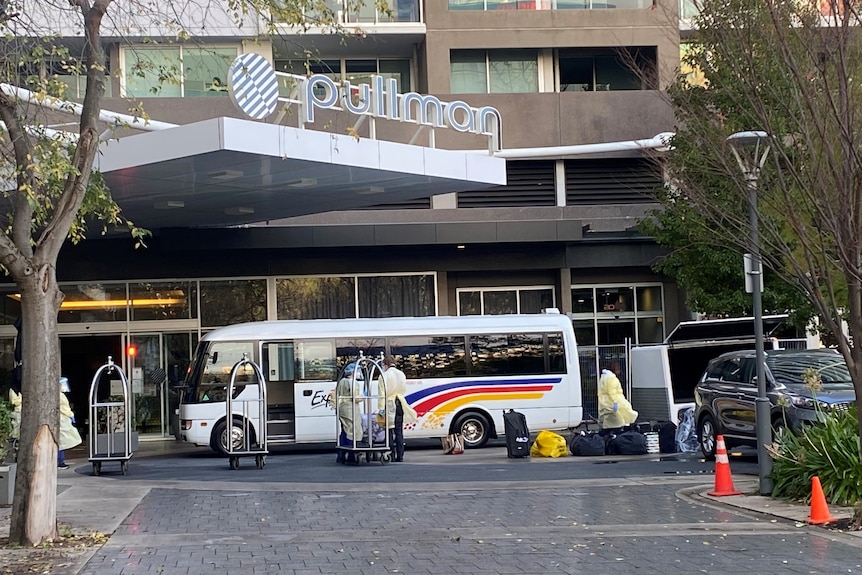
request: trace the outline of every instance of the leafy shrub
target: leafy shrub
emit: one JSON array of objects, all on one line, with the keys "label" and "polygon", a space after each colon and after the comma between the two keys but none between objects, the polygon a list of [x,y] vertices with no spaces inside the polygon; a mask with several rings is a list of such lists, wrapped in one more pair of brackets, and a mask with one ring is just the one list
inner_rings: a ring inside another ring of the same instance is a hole
[{"label": "leafy shrub", "polygon": [[847,411],[830,413],[822,424],[806,425],[798,435],[789,431],[780,437],[770,450],[774,459],[771,477],[774,483],[773,496],[808,502],[811,494],[811,483],[814,476],[819,477],[826,499],[832,503],[842,506],[852,506],[862,501],[862,461],[860,457],[857,412],[854,408]]},{"label": "leafy shrub", "polygon": [[12,406],[4,399],[0,398],[0,463],[4,462],[6,458],[7,452],[11,451],[12,429],[13,429],[12,416]]}]

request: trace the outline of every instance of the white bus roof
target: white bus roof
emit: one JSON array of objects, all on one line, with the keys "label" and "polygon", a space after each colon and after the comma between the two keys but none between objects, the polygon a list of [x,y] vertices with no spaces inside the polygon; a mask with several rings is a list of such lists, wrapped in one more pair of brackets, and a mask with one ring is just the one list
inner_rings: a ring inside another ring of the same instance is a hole
[{"label": "white bus roof", "polygon": [[200,340],[208,341],[272,340],[290,338],[321,338],[352,337],[378,334],[396,336],[400,335],[433,334],[445,335],[482,332],[495,333],[528,332],[571,329],[571,320],[565,315],[557,313],[480,316],[449,316],[306,320],[282,320],[245,323],[219,328],[204,335]]}]

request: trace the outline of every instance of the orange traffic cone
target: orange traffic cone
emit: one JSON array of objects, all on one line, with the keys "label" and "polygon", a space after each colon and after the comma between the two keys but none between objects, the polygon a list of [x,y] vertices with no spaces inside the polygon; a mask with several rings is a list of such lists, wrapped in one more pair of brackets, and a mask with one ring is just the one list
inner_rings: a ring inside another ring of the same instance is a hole
[{"label": "orange traffic cone", "polygon": [[715,496],[723,496],[738,495],[742,493],[734,488],[729,461],[723,437],[722,435],[718,435],[717,438],[715,476],[715,487],[713,491],[708,492],[708,495]]},{"label": "orange traffic cone", "polygon": [[812,477],[812,493],[808,523],[817,525],[836,521],[830,514],[822,487],[818,476]]}]

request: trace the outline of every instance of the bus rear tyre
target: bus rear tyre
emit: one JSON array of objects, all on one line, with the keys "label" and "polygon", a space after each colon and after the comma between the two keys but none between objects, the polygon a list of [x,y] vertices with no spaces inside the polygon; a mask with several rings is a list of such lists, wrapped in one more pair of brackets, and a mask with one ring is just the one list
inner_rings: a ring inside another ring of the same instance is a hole
[{"label": "bus rear tyre", "polygon": [[490,437],[490,424],[486,416],[477,412],[467,412],[458,417],[453,427],[453,432],[462,434],[465,448],[476,448],[483,447],[488,441]]}]

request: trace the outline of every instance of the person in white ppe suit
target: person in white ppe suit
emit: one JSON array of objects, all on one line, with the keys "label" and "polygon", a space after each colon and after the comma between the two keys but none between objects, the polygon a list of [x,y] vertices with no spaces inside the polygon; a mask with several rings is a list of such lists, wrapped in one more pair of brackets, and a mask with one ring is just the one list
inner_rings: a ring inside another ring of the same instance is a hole
[{"label": "person in white ppe suit", "polygon": [[[354,382],[355,363],[351,363],[346,366],[336,387],[336,399],[338,411],[338,417],[341,429],[338,442],[338,446],[354,446],[354,441],[360,442],[363,436],[361,410],[362,392],[362,381],[358,376]],[[352,460],[354,453],[345,453],[342,449],[337,449],[337,462],[342,463]]]},{"label": "person in white ppe suit", "polygon": [[378,403],[381,415],[385,412],[385,418],[390,437],[391,456],[393,461],[402,463],[404,451],[403,428],[405,423],[414,423],[417,419],[417,415],[404,396],[406,392],[406,375],[396,367],[394,358],[390,355],[385,355],[382,364],[383,371],[378,383],[378,392],[379,396]]},{"label": "person in white ppe suit", "polygon": [[74,426],[75,417],[65,393],[70,391],[68,380],[66,377],[61,377],[59,381],[60,387],[60,394],[59,409],[60,417],[58,463],[58,468],[63,469],[68,469],[69,467],[65,462],[65,450],[70,449],[83,442],[78,431]]},{"label": "person in white ppe suit", "polygon": [[602,370],[598,385],[599,422],[601,430],[608,430],[619,429],[632,424],[637,420],[638,412],[634,410],[625,396],[619,379],[620,367],[618,362],[614,361],[609,364],[608,368]]}]

